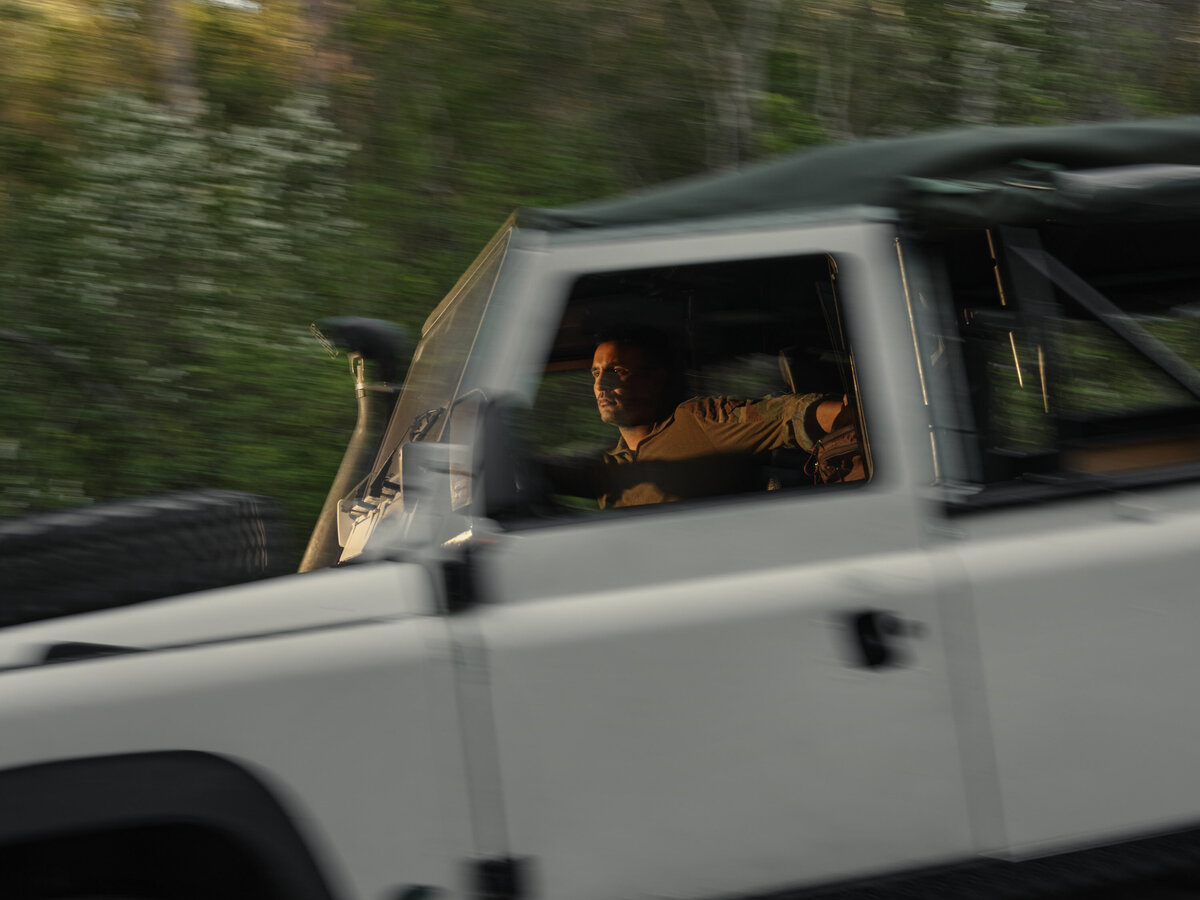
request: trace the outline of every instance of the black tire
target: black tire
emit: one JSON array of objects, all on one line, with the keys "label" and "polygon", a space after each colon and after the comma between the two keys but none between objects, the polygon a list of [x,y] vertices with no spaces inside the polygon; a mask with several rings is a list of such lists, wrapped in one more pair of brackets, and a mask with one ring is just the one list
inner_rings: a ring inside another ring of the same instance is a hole
[{"label": "black tire", "polygon": [[135,603],[284,574],[293,562],[283,517],[276,505],[263,497],[235,491],[212,490],[172,494],[52,512],[0,522],[0,627]]}]

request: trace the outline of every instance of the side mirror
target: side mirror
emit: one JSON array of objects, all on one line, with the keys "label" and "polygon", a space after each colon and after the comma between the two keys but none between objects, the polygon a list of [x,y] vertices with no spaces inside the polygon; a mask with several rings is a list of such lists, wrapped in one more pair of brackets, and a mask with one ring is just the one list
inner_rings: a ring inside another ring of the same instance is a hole
[{"label": "side mirror", "polygon": [[416,504],[430,504],[426,511],[438,515],[471,513],[474,476],[473,472],[471,446],[459,443],[425,442],[408,442],[401,447],[401,480],[404,487],[403,500],[406,510],[412,510]]},{"label": "side mirror", "polygon": [[411,502],[430,503],[431,513],[452,513],[502,521],[532,515],[543,506],[547,493],[538,467],[520,439],[519,418],[525,404],[513,397],[489,398],[477,389],[456,400],[449,411],[443,442],[434,443],[420,442],[405,444],[400,452],[406,509],[412,509]]},{"label": "side mirror", "polygon": [[519,418],[526,408],[526,404],[510,396],[492,400],[483,406],[477,419],[474,467],[477,487],[472,496],[472,514],[501,521],[531,516],[547,506],[549,488],[540,468],[520,436]]},{"label": "side mirror", "polygon": [[370,554],[372,542],[383,548],[394,538],[415,546],[442,543],[470,530],[472,520],[485,518],[502,522],[532,516],[544,507],[547,496],[538,466],[523,449],[516,423],[524,404],[511,398],[490,399],[477,389],[462,396],[449,407],[441,441],[409,441],[399,447],[398,470],[392,469],[392,483],[399,489],[393,513],[380,516],[380,508],[363,512],[371,521],[356,520],[345,502],[339,519],[347,555]]}]

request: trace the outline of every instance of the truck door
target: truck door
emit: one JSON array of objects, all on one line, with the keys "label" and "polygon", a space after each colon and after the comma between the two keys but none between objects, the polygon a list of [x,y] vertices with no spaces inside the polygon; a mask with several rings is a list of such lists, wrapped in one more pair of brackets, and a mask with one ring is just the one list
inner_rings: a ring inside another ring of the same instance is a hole
[{"label": "truck door", "polygon": [[[496,741],[494,851],[529,859],[537,897],[724,897],[955,860],[973,849],[953,721],[938,590],[921,538],[921,513],[912,484],[928,477],[928,439],[906,411],[922,408],[894,252],[886,227],[858,225],[621,241],[554,249],[524,288],[530,303],[561,311],[547,325],[529,374],[540,380],[525,437],[544,456],[600,458],[618,439],[617,429],[599,424],[590,371],[594,329],[613,316],[670,331],[679,339],[694,394],[759,396],[790,376],[793,391],[846,396],[861,415],[866,480],[814,486],[804,452],[770,454],[756,488],[623,509],[597,509],[593,498],[563,489],[538,516],[514,522],[480,558],[479,582],[486,604],[458,616],[455,627],[485,666]],[[511,337],[530,341],[528,315]],[[867,261],[893,260],[882,272]]]},{"label": "truck door", "polygon": [[967,232],[946,237],[947,276],[957,304],[942,344],[964,348],[958,426],[968,437],[959,483],[970,488],[947,506],[947,522],[978,627],[980,684],[986,698],[973,712],[994,738],[995,769],[1007,845],[1019,855],[1042,854],[1069,846],[1108,843],[1192,824],[1200,817],[1200,786],[1193,775],[1200,723],[1194,688],[1200,669],[1193,639],[1200,629],[1196,585],[1200,570],[1200,378],[1195,371],[1200,343],[1193,307],[1198,281],[1191,238],[1196,224],[1139,222],[1135,225],[1047,226],[1038,231]]}]

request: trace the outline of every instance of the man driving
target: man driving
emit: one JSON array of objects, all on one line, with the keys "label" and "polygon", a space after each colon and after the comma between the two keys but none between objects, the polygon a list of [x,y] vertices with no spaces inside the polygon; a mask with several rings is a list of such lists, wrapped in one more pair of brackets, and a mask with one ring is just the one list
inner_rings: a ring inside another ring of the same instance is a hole
[{"label": "man driving", "polygon": [[846,400],[825,394],[780,394],[757,400],[742,400],[720,397],[700,397],[684,400],[679,372],[667,336],[649,328],[626,328],[600,337],[592,363],[593,390],[601,420],[620,429],[618,445],[605,454],[598,499],[601,508],[632,506],[761,489],[761,469],[772,450],[791,447],[812,451],[818,441],[851,416]]}]

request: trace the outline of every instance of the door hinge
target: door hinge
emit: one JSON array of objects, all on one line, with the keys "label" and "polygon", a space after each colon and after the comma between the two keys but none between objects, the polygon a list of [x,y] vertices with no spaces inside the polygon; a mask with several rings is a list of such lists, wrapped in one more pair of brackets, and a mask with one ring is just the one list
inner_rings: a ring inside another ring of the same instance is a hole
[{"label": "door hinge", "polygon": [[474,571],[473,554],[466,547],[459,558],[446,560],[443,564],[443,573],[445,592],[445,613],[452,615],[472,608],[478,603],[478,594]]},{"label": "door hinge", "polygon": [[531,900],[532,895],[529,891],[529,875],[530,859],[514,857],[492,857],[472,861],[472,900]]}]

